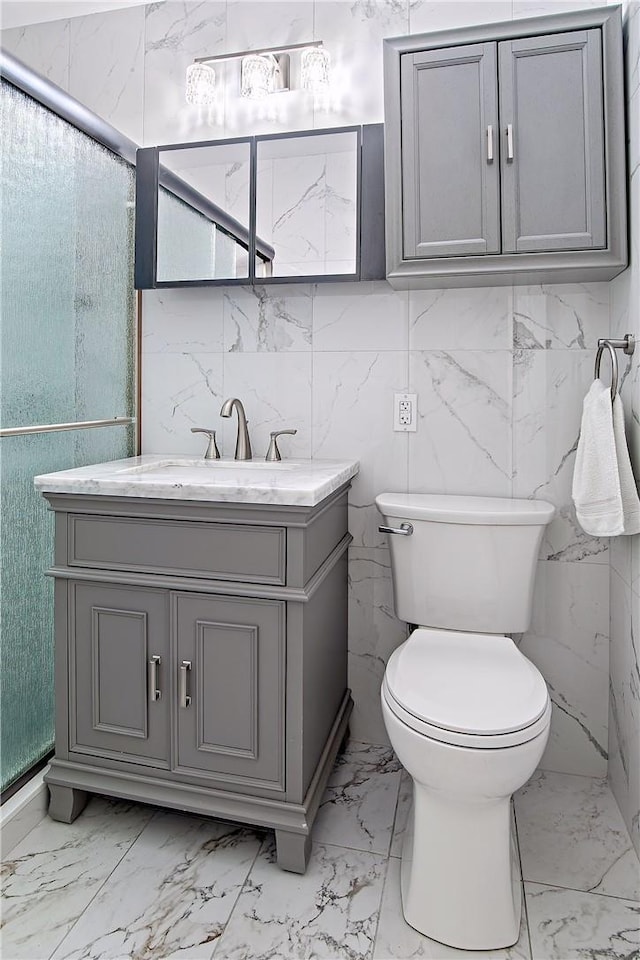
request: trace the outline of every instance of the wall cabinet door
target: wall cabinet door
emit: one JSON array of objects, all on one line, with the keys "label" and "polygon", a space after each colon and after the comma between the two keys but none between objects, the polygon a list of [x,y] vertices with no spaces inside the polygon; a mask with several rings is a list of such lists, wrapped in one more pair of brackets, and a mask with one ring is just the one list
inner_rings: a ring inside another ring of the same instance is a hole
[{"label": "wall cabinet door", "polygon": [[538,37],[504,41],[499,44],[500,111],[502,134],[502,250],[507,253],[602,248],[606,243],[601,42],[599,30],[593,29]]},{"label": "wall cabinet door", "polygon": [[285,603],[277,601],[178,594],[173,597],[179,672],[177,739],[177,770],[198,771],[226,780],[259,781],[280,790],[284,789],[285,671]]},{"label": "wall cabinet door", "polygon": [[70,749],[75,752],[134,761],[167,768],[169,760],[169,738],[168,734],[169,698],[168,598],[166,592],[90,583],[72,583],[70,595],[69,677]]},{"label": "wall cabinet door", "polygon": [[496,82],[496,43],[489,42],[444,49],[438,49],[403,55],[401,59],[403,242],[405,258],[423,258],[495,253],[500,250],[498,132],[498,102]]}]

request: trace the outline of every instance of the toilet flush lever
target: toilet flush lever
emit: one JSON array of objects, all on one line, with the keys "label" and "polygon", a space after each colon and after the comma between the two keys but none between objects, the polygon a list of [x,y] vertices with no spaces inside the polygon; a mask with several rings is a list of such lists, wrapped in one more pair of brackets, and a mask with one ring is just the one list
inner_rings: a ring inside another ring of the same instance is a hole
[{"label": "toilet flush lever", "polygon": [[413,533],[413,525],[410,523],[406,523],[402,522],[399,528],[397,528],[381,525],[378,528],[379,532],[384,533],[406,536],[411,536]]}]

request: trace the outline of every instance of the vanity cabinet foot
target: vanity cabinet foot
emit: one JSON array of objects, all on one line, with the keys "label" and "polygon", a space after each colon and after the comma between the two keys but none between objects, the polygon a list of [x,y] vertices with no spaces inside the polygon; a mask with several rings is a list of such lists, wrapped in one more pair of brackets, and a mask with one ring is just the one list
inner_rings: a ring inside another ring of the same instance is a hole
[{"label": "vanity cabinet foot", "polygon": [[282,830],[275,830],[277,864],[281,869],[295,873],[304,874],[310,857],[312,841],[310,835],[300,834]]},{"label": "vanity cabinet foot", "polygon": [[54,820],[66,823],[72,823],[82,812],[88,801],[88,793],[82,790],[60,785],[49,783],[50,801],[48,811],[50,817]]}]

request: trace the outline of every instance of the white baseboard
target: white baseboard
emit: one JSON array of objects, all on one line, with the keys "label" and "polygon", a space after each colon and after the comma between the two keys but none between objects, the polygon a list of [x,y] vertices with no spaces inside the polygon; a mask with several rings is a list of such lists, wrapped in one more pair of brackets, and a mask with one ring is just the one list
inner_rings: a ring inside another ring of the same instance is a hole
[{"label": "white baseboard", "polygon": [[27,834],[45,817],[48,805],[49,793],[43,778],[49,769],[48,765],[27,782],[20,790],[0,807],[0,851],[3,862],[7,856]]}]

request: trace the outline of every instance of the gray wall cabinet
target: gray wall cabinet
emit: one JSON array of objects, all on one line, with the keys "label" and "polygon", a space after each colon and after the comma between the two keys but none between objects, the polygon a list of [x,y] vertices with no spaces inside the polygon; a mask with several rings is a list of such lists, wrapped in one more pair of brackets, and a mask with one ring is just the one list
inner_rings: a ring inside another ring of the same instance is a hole
[{"label": "gray wall cabinet", "polygon": [[387,278],[397,288],[489,285],[610,279],[627,266],[625,145],[621,15],[619,6],[385,40],[385,165]]},{"label": "gray wall cabinet", "polygon": [[79,814],[92,791],[275,828],[278,864],[284,869],[305,872],[312,825],[337,752],[345,737],[352,703],[347,683],[347,486],[314,507],[276,507],[46,493],[56,514],[55,579],[56,601],[56,749],[46,780],[51,794],[49,813],[55,819],[70,822]]}]

